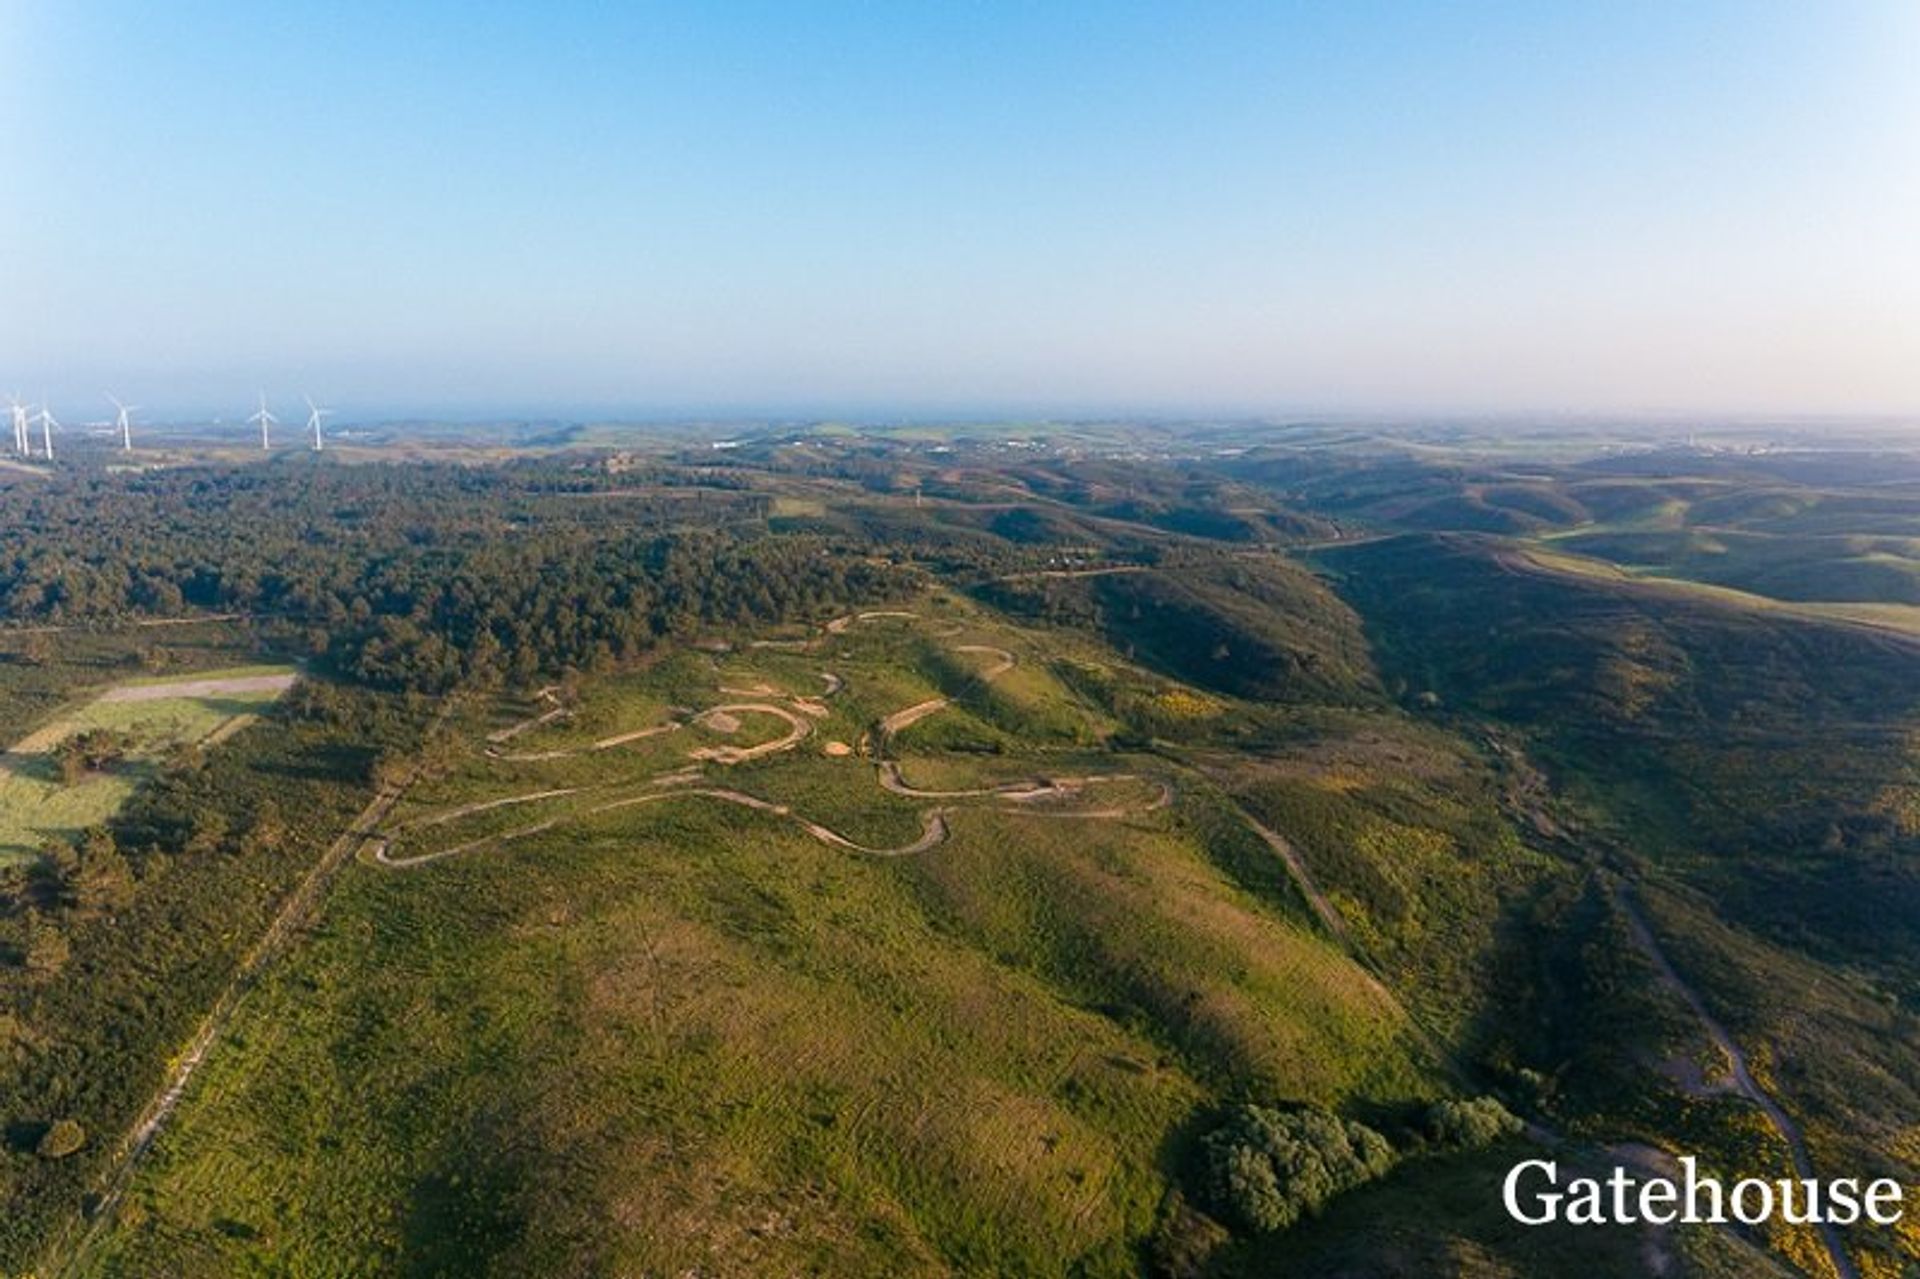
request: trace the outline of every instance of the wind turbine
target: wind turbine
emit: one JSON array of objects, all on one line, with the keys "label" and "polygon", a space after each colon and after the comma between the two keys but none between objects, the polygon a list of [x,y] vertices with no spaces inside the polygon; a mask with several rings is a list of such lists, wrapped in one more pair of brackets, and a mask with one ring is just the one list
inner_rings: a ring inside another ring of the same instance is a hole
[{"label": "wind turbine", "polygon": [[29,423],[31,415],[28,406],[24,404],[16,393],[9,397],[11,422],[13,426],[15,451],[23,458],[30,453]]},{"label": "wind turbine", "polygon": [[261,435],[261,446],[263,451],[270,451],[270,426],[279,420],[268,410],[265,394],[261,392],[259,400],[259,410],[245,420],[259,424]]},{"label": "wind turbine", "polygon": [[52,431],[59,423],[51,411],[49,402],[44,393],[37,417],[41,427],[44,456],[50,463],[54,458]]},{"label": "wind turbine", "polygon": [[318,452],[323,450],[322,419],[331,414],[333,410],[318,408],[310,397],[302,396],[310,410],[308,426],[312,434],[311,450]]},{"label": "wind turbine", "polygon": [[116,425],[121,435],[123,451],[131,451],[130,413],[138,409],[138,405],[126,405],[119,401],[110,393],[106,393],[106,397],[117,409]]}]

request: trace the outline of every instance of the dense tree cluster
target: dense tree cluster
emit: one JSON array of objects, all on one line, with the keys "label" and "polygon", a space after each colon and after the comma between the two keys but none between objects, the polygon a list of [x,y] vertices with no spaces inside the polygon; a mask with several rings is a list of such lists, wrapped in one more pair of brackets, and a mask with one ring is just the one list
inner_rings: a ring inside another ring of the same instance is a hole
[{"label": "dense tree cluster", "polygon": [[1203,1138],[1201,1145],[1203,1199],[1222,1217],[1250,1231],[1262,1233],[1283,1229],[1318,1211],[1334,1197],[1384,1175],[1395,1163],[1395,1152],[1385,1137],[1364,1125],[1313,1108],[1287,1112],[1250,1104],[1235,1106],[1221,1126]]},{"label": "dense tree cluster", "polygon": [[767,535],[765,496],[726,487],[737,479],[705,475],[647,489],[610,489],[605,471],[547,464],[480,468],[417,466],[190,468],[125,478],[82,471],[39,486],[0,487],[0,522],[32,531],[0,554],[0,620],[30,623],[81,623],[206,610],[260,614],[315,657],[356,679],[388,688],[440,693],[462,682],[521,682],[568,668],[590,668],[630,659],[664,636],[711,626],[751,626],[810,617],[902,589],[907,580],[860,538]]},{"label": "dense tree cluster", "polygon": [[699,532],[639,536],[567,546],[529,547],[508,543],[475,551],[456,566],[425,559],[385,566],[354,603],[325,599],[306,618],[316,652],[333,660],[345,674],[373,685],[438,693],[459,684],[523,683],[567,669],[600,669],[637,657],[666,635],[689,635],[708,627],[735,629],[817,617],[907,589],[913,579],[848,547],[811,538],[745,539],[726,534]]}]

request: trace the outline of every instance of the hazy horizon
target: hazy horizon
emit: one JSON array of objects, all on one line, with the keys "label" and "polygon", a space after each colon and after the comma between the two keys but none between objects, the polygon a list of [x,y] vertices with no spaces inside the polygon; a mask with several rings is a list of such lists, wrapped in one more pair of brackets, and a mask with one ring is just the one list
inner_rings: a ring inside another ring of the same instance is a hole
[{"label": "hazy horizon", "polygon": [[1009,6],[893,11],[851,5],[522,9],[281,5],[268,9],[1,0],[0,390],[47,397],[74,423],[106,415],[105,389],[145,405],[153,418],[245,413],[262,386],[290,411],[307,392],[353,417],[862,418],[1391,416],[1854,419],[1920,415],[1920,86],[1920,8],[1895,0],[1552,9],[1523,6]]}]

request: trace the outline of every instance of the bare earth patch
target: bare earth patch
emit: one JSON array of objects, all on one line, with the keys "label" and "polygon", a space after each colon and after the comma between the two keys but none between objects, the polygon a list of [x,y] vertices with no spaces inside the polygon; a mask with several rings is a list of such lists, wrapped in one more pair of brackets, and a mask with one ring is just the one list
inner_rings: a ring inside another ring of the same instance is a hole
[{"label": "bare earth patch", "polygon": [[739,719],[723,710],[714,710],[701,717],[700,724],[709,730],[721,734],[730,735],[738,732],[741,726]]},{"label": "bare earth patch", "polygon": [[204,698],[236,693],[278,693],[290,688],[298,677],[297,673],[285,673],[221,678],[187,680],[165,683],[121,686],[107,691],[99,700],[105,702],[138,702],[179,698]]}]

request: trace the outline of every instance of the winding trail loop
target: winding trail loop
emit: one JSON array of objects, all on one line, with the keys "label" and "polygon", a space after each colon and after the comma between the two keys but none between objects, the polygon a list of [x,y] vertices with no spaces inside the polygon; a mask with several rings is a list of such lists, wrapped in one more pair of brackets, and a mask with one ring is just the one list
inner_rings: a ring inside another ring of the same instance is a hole
[{"label": "winding trail loop", "polygon": [[[720,746],[699,748],[689,753],[689,758],[730,765],[749,761],[793,749],[812,732],[812,726],[798,715],[782,707],[769,703],[731,703],[710,708],[701,714],[701,718],[726,717],[749,712],[769,715],[784,721],[788,727],[788,733],[783,737],[749,747]],[[713,719],[714,724],[724,723],[725,719]]]},{"label": "winding trail loop", "polygon": [[[690,787],[683,784],[699,778],[673,775],[670,781],[681,784],[676,788],[611,801],[575,813],[575,820],[625,809],[669,801],[702,798],[729,803],[790,820],[824,844],[865,855],[884,858],[904,857],[924,852],[944,842],[949,834],[944,809],[931,809],[922,815],[923,829],[919,838],[896,848],[878,848],[858,843],[827,827],[793,813],[789,806],[728,788]],[[408,869],[484,848],[516,841],[549,831],[559,824],[559,819],[550,819],[445,849],[403,857],[392,856],[390,837],[379,840],[372,855],[372,862],[391,869]],[[669,780],[661,777],[656,784]]]},{"label": "winding trail loop", "polygon": [[1006,673],[1016,665],[1015,655],[1008,650],[994,646],[982,645],[956,645],[954,652],[973,654],[987,654],[997,659],[991,665],[977,673],[977,678],[984,683],[990,683]]},{"label": "winding trail loop", "polygon": [[[688,751],[686,767],[633,780],[648,790],[506,831],[488,834],[444,849],[397,856],[393,844],[405,832],[446,824],[482,812],[604,789],[601,785],[554,788],[464,806],[413,820],[371,838],[364,860],[387,869],[409,869],[535,836],[568,821],[675,799],[702,798],[734,804],[791,820],[821,843],[867,856],[894,858],[926,852],[950,838],[949,806],[936,806],[922,811],[919,837],[893,849],[872,847],[792,811],[789,806],[733,789],[706,785],[705,765],[728,766],[792,751],[814,731],[806,717],[824,718],[829,712],[820,700],[787,693],[793,709],[771,702],[734,702],[711,707],[689,718],[604,738],[585,747],[514,754],[498,750],[499,743],[568,709],[560,706],[488,738],[487,756],[502,761],[546,761],[602,751],[699,723],[719,733],[738,731],[738,714],[758,713],[784,720],[787,734],[750,747],[708,746]],[[1094,786],[1155,780],[1131,773],[1022,780],[969,789],[923,790],[906,783],[897,760],[878,759],[877,782],[886,791],[911,798],[996,800],[998,813],[1046,819],[1123,820],[1170,806],[1175,792],[1167,781],[1156,780],[1157,794],[1148,802],[1091,809],[1048,809],[1048,801],[1075,799]],[[936,697],[899,710],[879,721],[872,733],[881,757],[897,732],[953,704],[949,697]],[[984,685],[998,679],[1018,663],[1014,652],[988,644],[954,645],[954,652],[994,659],[972,677]],[[916,618],[918,614],[895,610],[878,610],[837,618],[825,625],[823,635],[839,635],[854,623],[884,618]],[[778,690],[763,684],[752,688],[719,686],[722,693],[776,696]],[[824,698],[840,693],[846,685],[841,676],[823,670]],[[554,702],[551,688],[537,695]]]}]

